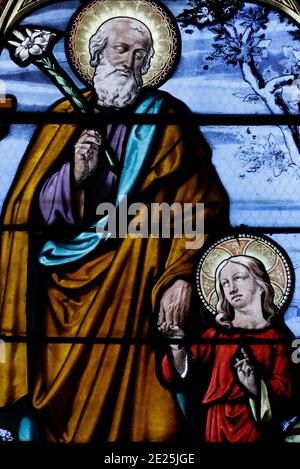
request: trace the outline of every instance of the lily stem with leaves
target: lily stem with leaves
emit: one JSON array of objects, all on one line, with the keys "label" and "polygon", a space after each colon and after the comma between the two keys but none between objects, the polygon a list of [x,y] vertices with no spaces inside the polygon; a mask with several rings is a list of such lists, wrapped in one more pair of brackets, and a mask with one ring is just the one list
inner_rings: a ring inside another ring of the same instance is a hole
[{"label": "lily stem with leaves", "polygon": [[53,56],[48,55],[47,57],[39,58],[34,60],[35,64],[39,66],[51,79],[62,92],[69,97],[73,104],[75,108],[81,112],[86,113],[88,112],[88,105],[84,102],[82,97],[74,86],[72,82],[66,77],[65,73],[62,69],[58,64]]}]

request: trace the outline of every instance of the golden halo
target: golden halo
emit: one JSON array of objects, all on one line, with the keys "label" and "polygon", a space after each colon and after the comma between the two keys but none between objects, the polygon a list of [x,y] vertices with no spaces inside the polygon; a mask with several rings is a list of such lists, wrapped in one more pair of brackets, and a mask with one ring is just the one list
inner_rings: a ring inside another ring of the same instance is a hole
[{"label": "golden halo", "polygon": [[270,281],[274,291],[274,303],[280,311],[286,306],[291,296],[293,289],[293,272],[290,266],[290,262],[286,254],[272,241],[267,238],[253,235],[242,234],[237,236],[228,236],[214,243],[202,256],[199,262],[196,275],[197,289],[200,299],[203,304],[212,314],[216,315],[216,306],[218,299],[215,287],[215,272],[220,263],[232,256],[246,255],[258,258],[264,264],[270,278]]},{"label": "golden halo", "polygon": [[155,54],[151,61],[151,65],[147,74],[143,76],[143,86],[146,87],[161,85],[169,76],[177,64],[181,49],[180,34],[175,22],[169,12],[163,7],[159,5],[153,0],[94,0],[90,2],[73,17],[67,41],[67,48],[72,65],[80,78],[91,84],[94,73],[94,68],[90,66],[89,41],[90,37],[94,34],[101,24],[110,19],[121,16],[133,18],[145,23],[151,32],[154,44]]}]

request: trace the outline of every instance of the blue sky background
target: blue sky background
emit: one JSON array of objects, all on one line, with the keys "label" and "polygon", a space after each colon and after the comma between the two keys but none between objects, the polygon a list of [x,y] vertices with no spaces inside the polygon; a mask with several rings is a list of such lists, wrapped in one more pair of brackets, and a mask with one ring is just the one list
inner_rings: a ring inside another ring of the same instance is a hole
[{"label": "blue sky background", "polygon": [[[274,175],[272,168],[264,167],[259,172],[248,172],[240,159],[241,151],[253,144],[268,149],[271,134],[279,149],[286,153],[281,131],[276,127],[239,127],[211,126],[201,128],[213,151],[213,162],[229,195],[231,204],[230,215],[232,225],[238,226],[242,224],[253,226],[298,226],[300,217],[299,180],[293,170],[289,169],[278,176]],[[249,113],[266,114],[270,112],[262,102],[245,102],[235,94],[246,96],[252,93],[250,86],[244,81],[240,69],[224,65],[219,61],[209,62],[206,57],[212,52],[213,35],[207,28],[190,34],[182,33],[182,56],[178,67],[172,78],[161,88],[184,101],[194,112],[223,114]],[[18,109],[22,111],[43,111],[63,96],[46,76],[34,65],[24,68],[18,67],[11,59],[5,48],[0,58],[0,90],[5,85],[6,93],[17,96]],[[0,210],[22,157],[35,128],[31,125],[24,126],[13,125],[8,137],[0,142],[0,152],[2,163],[0,178]],[[268,59],[264,60],[261,66],[261,72],[270,77],[282,74],[284,64],[282,47],[293,47],[300,52],[300,43],[293,42],[288,32],[296,28],[279,22],[277,14],[271,13],[265,36],[271,40]],[[50,27],[65,31],[70,18],[81,3],[77,0],[55,2],[30,15],[22,24]],[[298,279],[300,262],[300,235],[278,235],[275,240],[286,249],[293,261]],[[66,70],[80,88],[85,88],[73,74],[68,64],[62,39],[55,46],[54,53],[58,61]],[[176,16],[187,5],[187,1],[164,1]],[[297,281],[296,291],[289,316],[294,316],[300,295],[300,282]],[[296,327],[300,336],[300,322]]]}]

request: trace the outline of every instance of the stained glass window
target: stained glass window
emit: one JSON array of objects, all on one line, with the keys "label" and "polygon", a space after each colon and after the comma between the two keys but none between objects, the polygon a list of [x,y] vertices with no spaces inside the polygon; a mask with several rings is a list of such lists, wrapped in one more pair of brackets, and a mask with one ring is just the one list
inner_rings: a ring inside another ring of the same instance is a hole
[{"label": "stained glass window", "polygon": [[300,80],[299,7],[296,1],[251,2],[208,0],[125,0],[9,1],[0,2],[1,55],[0,60],[0,151],[2,164],[0,178],[1,242],[0,387],[0,442],[100,443],[179,443],[211,444],[275,442],[300,442],[300,423],[298,391],[300,318],[299,260],[300,256],[299,211],[300,146],[299,125]]}]

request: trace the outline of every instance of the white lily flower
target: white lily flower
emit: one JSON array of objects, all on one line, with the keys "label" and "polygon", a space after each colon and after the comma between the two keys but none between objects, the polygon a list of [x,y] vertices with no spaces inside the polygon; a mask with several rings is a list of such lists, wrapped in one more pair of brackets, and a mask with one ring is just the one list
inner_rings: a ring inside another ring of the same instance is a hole
[{"label": "white lily flower", "polygon": [[55,35],[54,33],[48,31],[42,30],[31,30],[26,27],[26,35],[19,31],[15,30],[13,32],[14,36],[22,42],[18,42],[13,39],[7,42],[17,48],[16,49],[14,55],[23,62],[27,61],[30,56],[39,56],[43,54],[47,49],[49,45],[50,41]]},{"label": "white lily flower", "polygon": [[8,41],[12,58],[19,66],[26,66],[30,64],[36,65],[40,70],[44,71],[49,78],[55,83],[59,90],[65,94],[71,101],[76,109],[84,113],[88,112],[89,106],[85,99],[72,81],[65,72],[63,68],[58,64],[51,50],[55,38],[57,38],[57,34],[53,32],[35,28],[32,29],[26,28],[27,29],[15,30],[13,32],[14,37]]}]

